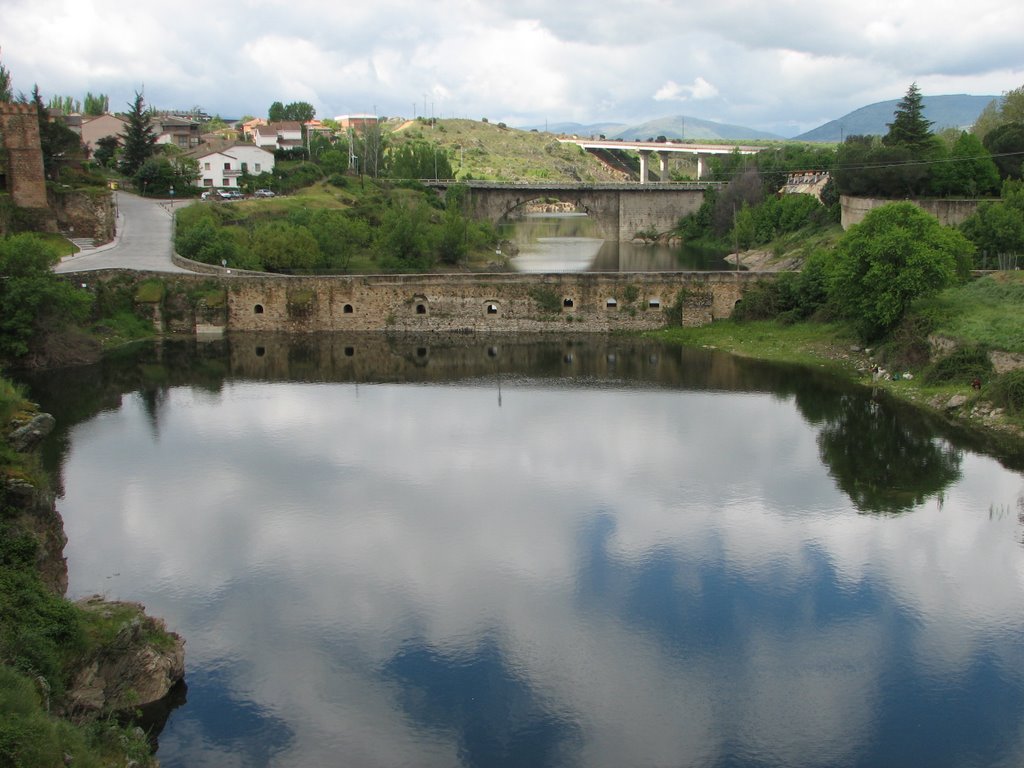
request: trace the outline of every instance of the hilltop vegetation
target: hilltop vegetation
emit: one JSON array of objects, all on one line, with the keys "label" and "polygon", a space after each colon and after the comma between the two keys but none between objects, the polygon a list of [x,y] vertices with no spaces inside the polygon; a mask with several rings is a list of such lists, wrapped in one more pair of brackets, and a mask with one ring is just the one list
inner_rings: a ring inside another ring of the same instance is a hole
[{"label": "hilltop vegetation", "polygon": [[476,179],[510,181],[555,181],[606,182],[623,180],[622,174],[612,170],[594,156],[574,145],[561,143],[554,134],[536,131],[525,131],[509,128],[502,123],[495,124],[462,119],[438,120],[421,119],[398,124],[387,136],[392,147],[400,147],[407,143],[419,141],[435,146],[447,157],[456,179]]}]

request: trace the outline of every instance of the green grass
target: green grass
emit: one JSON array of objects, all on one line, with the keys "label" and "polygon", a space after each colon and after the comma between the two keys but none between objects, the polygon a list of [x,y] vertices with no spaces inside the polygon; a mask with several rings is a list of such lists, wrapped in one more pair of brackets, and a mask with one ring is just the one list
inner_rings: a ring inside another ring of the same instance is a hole
[{"label": "green grass", "polygon": [[920,302],[914,306],[914,312],[932,312],[938,320],[934,333],[966,344],[981,345],[1009,352],[1024,353],[1024,290],[1024,273],[1014,271],[995,273],[975,280],[963,286],[948,289],[937,296]]},{"label": "green grass", "polygon": [[825,364],[838,367],[849,367],[851,359],[849,351],[857,340],[851,330],[837,324],[808,322],[804,323],[786,324],[775,321],[747,321],[720,320],[708,325],[692,328],[673,328],[649,332],[644,335],[678,344],[719,349],[740,355],[759,359],[821,366]]},{"label": "green grass", "polygon": [[157,303],[161,302],[165,294],[165,286],[162,280],[154,278],[146,280],[139,284],[136,290],[134,301],[140,303]]}]

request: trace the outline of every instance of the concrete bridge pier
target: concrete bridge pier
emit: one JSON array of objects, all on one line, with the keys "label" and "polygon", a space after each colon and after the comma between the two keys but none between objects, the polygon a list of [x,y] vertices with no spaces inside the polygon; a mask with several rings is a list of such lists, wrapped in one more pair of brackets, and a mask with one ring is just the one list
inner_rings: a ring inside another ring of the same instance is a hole
[{"label": "concrete bridge pier", "polygon": [[699,181],[704,178],[709,170],[708,163],[710,156],[706,155],[696,154],[697,166],[697,180]]},{"label": "concrete bridge pier", "polygon": [[644,184],[648,182],[648,168],[650,155],[652,154],[652,150],[645,150],[639,150],[640,160],[640,183]]},{"label": "concrete bridge pier", "polygon": [[665,182],[669,180],[669,174],[668,169],[669,165],[668,160],[668,155],[664,153],[658,153],[660,169],[659,169],[661,181]]}]

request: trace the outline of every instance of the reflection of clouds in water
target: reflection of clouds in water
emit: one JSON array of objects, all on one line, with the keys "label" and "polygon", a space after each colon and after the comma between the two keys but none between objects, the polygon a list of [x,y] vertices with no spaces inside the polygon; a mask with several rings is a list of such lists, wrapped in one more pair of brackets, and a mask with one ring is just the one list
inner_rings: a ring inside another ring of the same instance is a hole
[{"label": "reflection of clouds in water", "polygon": [[[77,429],[66,473],[66,515],[73,591],[80,593],[116,588],[118,597],[140,597],[187,637],[190,669],[243,657],[248,665],[232,672],[231,685],[274,711],[295,734],[289,764],[313,764],[339,750],[366,763],[451,764],[456,747],[452,730],[424,730],[402,714],[404,689],[380,672],[413,648],[473,657],[485,633],[543,712],[556,707],[584,734],[581,763],[599,765],[713,761],[728,738],[794,766],[818,753],[840,762],[866,739],[886,653],[883,620],[866,611],[824,624],[812,613],[777,621],[751,604],[742,610],[767,626],[731,621],[746,645],[731,652],[681,653],[681,630],[649,623],[634,587],[655,572],[654,552],[671,571],[662,597],[686,602],[691,617],[718,599],[712,572],[797,595],[821,577],[850,592],[879,583],[923,629],[910,638],[919,662],[939,674],[967,666],[989,631],[1018,629],[1024,575],[1011,521],[988,521],[987,503],[1013,503],[1021,480],[984,459],[964,457],[964,481],[948,490],[941,512],[935,503],[895,519],[854,514],[819,463],[814,432],[795,415],[792,403],[765,396],[726,397],[694,392],[546,389],[506,385],[501,409],[489,387],[320,386],[231,384],[220,395],[172,389],[155,439],[140,413],[137,398]],[[579,590],[593,587],[580,543],[597,509],[612,523],[600,542],[609,582],[600,600],[579,602]],[[740,439],[724,425],[749,424]],[[1019,655],[1019,643],[993,651]],[[97,464],[119,468],[113,481]],[[210,605],[188,613],[192,601]]]},{"label": "reflection of clouds in water", "polygon": [[535,243],[525,244],[521,246],[518,254],[509,260],[518,272],[533,273],[586,271],[594,262],[605,241],[595,238],[546,237],[538,239]]}]

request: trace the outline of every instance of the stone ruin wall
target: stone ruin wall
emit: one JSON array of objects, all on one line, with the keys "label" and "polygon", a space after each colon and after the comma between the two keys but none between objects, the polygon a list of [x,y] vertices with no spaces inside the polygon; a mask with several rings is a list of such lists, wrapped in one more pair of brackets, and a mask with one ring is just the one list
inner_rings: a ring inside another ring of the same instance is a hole
[{"label": "stone ruin wall", "polygon": [[48,206],[37,112],[34,104],[0,103],[0,138],[6,162],[5,172],[8,190],[15,205],[21,208],[44,209]]},{"label": "stone ruin wall", "polygon": [[[386,331],[435,334],[490,333],[584,333],[657,329],[672,325],[697,326],[730,316],[748,283],[775,278],[776,274],[744,272],[525,274],[290,277],[234,273],[188,275],[102,270],[69,277],[89,291],[98,282],[131,275],[134,283],[157,278],[169,286],[162,303],[145,309],[160,329],[178,333],[221,333],[231,331],[274,333],[369,332]],[[211,306],[188,298],[189,292],[199,295],[218,285],[224,289],[224,299]]]},{"label": "stone ruin wall", "polygon": [[750,273],[624,274],[592,274],[572,275],[507,275],[383,276],[316,278],[260,278],[236,277],[228,282],[226,325],[228,330],[304,332],[334,331],[469,332],[599,332],[658,329],[678,322],[692,327],[730,316]]}]

